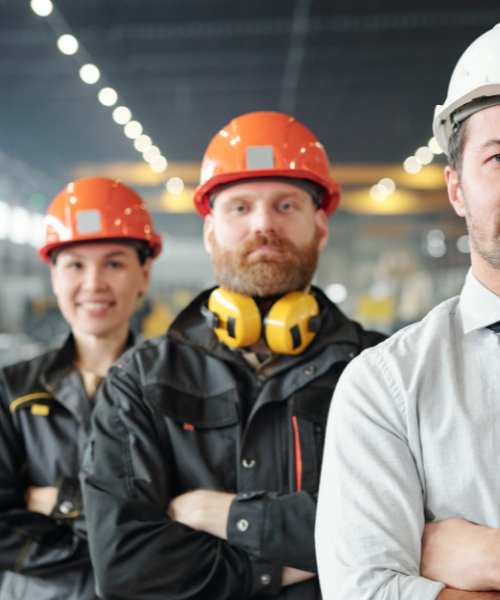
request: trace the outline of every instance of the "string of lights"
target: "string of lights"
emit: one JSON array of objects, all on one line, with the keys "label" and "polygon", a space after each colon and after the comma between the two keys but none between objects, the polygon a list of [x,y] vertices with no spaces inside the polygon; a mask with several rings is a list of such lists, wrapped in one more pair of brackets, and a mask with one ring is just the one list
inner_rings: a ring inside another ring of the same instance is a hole
[{"label": "string of lights", "polygon": [[[92,62],[91,57],[75,36],[69,33],[69,27],[51,0],[30,0],[31,9],[39,16],[47,18],[57,36],[57,47],[63,54],[74,57],[79,67],[79,76],[85,84],[93,85],[105,79],[97,66]],[[120,105],[113,108],[112,115],[114,122],[122,126],[125,136],[133,141],[135,149],[142,154],[142,159],[148,163],[152,171],[160,174],[166,170],[168,162],[159,149],[153,142],[150,136],[144,134],[142,123],[132,118],[132,111],[126,106]],[[116,90],[109,85],[105,85],[98,91],[97,96],[100,103],[108,107],[114,107],[118,102],[119,96]],[[177,181],[170,185],[175,189],[181,187]]]}]

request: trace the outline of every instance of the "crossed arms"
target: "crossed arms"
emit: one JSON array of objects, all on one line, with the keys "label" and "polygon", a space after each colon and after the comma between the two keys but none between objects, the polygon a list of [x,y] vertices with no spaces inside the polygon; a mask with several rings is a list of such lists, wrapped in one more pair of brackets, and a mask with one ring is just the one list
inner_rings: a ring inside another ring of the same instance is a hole
[{"label": "crossed arms", "polygon": [[[453,411],[441,415],[434,430],[424,429],[430,423],[431,402],[417,408],[398,391],[397,384],[406,391],[410,386],[405,382],[391,380],[391,372],[377,361],[377,349],[357,359],[345,371],[336,390],[329,419],[316,524],[317,555],[320,579],[324,596],[345,600],[355,597],[359,600],[470,600],[500,597],[500,543],[500,532],[456,519],[425,525],[437,515],[454,514],[465,516],[487,514],[490,522],[495,520],[494,508],[488,513],[489,502],[486,485],[478,486],[471,465],[481,463],[469,455],[474,447],[456,441],[469,439],[466,426],[456,429]],[[427,445],[426,453],[418,451],[422,437]],[[440,435],[443,442],[440,454],[436,440]],[[489,450],[479,443],[482,454]],[[413,381],[413,390],[419,386]]]},{"label": "crossed arms", "polygon": [[[200,489],[181,494],[177,464],[183,459],[182,477],[196,464],[201,469],[199,448],[191,442],[180,452],[179,439],[185,439],[182,427],[173,421],[162,419],[143,399],[143,392],[137,374],[122,371],[119,375],[110,374],[104,384],[94,412],[94,434],[84,462],[82,479],[90,547],[99,596],[105,598],[121,597],[125,600],[193,599],[238,597],[242,600],[260,595],[278,595],[282,586],[303,581],[313,575],[307,572],[315,568],[314,550],[309,551],[309,539],[301,546],[293,540],[294,531],[288,536],[293,542],[283,545],[279,559],[267,559],[265,554],[230,543],[226,539],[229,512],[251,510],[248,545],[259,536],[258,512],[265,501],[266,511],[272,511],[272,505],[292,507],[290,519],[297,522],[297,529],[308,527],[311,549],[315,503],[313,497],[303,492],[281,496],[275,499],[272,492],[254,492],[255,498],[235,502],[234,495]],[[213,487],[204,466],[201,472],[191,472],[192,480],[200,486]],[[301,560],[292,559],[298,552],[306,556]],[[296,512],[308,518],[295,519]]]}]

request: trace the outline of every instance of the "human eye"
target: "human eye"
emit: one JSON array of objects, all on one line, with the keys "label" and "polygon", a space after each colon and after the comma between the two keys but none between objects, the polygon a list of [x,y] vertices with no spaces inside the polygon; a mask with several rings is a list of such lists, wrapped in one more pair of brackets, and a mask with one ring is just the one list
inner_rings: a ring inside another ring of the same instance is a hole
[{"label": "human eye", "polygon": [[500,162],[500,154],[497,154],[492,157],[492,160],[496,162]]},{"label": "human eye", "polygon": [[79,261],[78,260],[74,260],[66,264],[66,268],[70,269],[71,270],[79,270],[83,268],[83,264]]},{"label": "human eye", "polygon": [[114,260],[110,260],[107,262],[107,266],[111,269],[119,269],[123,267],[124,266],[122,262]]},{"label": "human eye", "polygon": [[245,204],[243,203],[235,203],[235,204],[231,206],[230,211],[232,214],[239,215],[245,214],[247,212],[247,208]]}]

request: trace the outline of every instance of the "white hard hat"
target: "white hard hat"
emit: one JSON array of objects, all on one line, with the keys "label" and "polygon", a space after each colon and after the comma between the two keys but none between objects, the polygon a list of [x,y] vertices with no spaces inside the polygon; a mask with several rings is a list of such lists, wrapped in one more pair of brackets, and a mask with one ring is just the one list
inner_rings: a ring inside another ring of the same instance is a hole
[{"label": "white hard hat", "polygon": [[[459,60],[452,75],[448,91],[448,97],[443,105],[437,105],[435,109],[433,127],[434,135],[443,151],[448,153],[448,143],[453,127],[453,121],[459,123],[475,112],[500,103],[500,23],[492,29],[481,36],[470,45]],[[465,107],[462,111],[458,111],[461,107]]]}]

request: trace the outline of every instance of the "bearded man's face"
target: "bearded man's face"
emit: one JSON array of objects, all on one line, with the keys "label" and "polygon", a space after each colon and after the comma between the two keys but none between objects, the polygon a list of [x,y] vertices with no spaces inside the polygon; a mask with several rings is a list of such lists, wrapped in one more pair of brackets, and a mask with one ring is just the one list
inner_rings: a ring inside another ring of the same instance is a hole
[{"label": "bearded man's face", "polygon": [[256,297],[274,296],[296,290],[305,290],[310,283],[316,269],[320,249],[326,245],[328,237],[326,214],[314,206],[310,194],[299,188],[285,183],[258,181],[238,184],[224,190],[217,196],[212,212],[205,220],[205,244],[212,257],[212,262],[216,279],[221,287],[239,293]]}]

